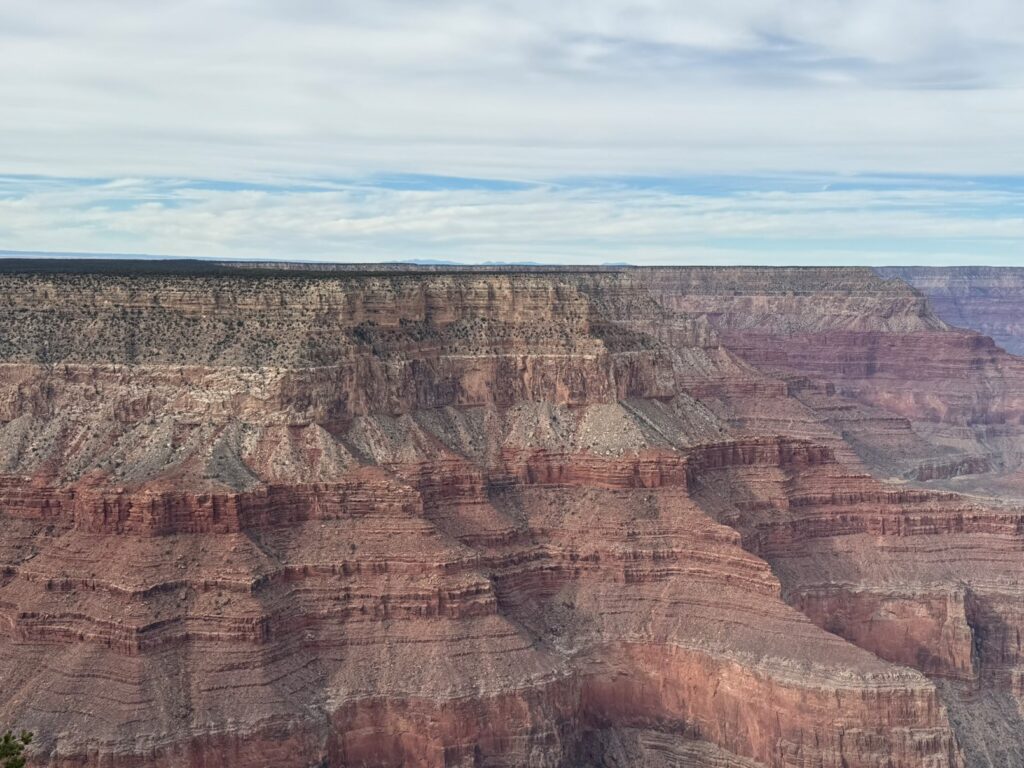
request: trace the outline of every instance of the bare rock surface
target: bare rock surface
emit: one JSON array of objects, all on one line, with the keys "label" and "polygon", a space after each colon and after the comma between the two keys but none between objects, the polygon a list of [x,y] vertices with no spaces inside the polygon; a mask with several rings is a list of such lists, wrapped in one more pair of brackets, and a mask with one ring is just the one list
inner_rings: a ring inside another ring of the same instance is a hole
[{"label": "bare rock surface", "polygon": [[[37,731],[33,760],[39,766],[691,766],[695,768],[979,768],[1015,765],[1024,748],[1020,723],[1024,686],[1024,512],[1014,499],[1024,388],[1022,365],[982,336],[950,327],[909,285],[862,270],[294,270],[274,267],[56,269],[0,271],[0,720]],[[949,489],[973,477],[969,496]]]},{"label": "bare rock surface", "polygon": [[902,280],[915,288],[925,296],[937,315],[951,325],[974,330],[990,337],[999,345],[1013,354],[1024,354],[1024,318],[1020,312],[1021,301],[1024,296],[1024,270],[1012,267],[886,267],[877,270],[881,275]]}]

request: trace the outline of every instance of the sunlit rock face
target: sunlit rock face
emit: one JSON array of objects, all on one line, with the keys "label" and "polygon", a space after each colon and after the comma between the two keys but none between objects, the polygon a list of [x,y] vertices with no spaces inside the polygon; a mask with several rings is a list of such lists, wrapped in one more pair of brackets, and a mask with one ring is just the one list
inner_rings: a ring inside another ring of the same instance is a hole
[{"label": "sunlit rock face", "polygon": [[983,335],[952,327],[910,285],[863,270],[674,269],[534,270],[204,268],[83,270],[0,274],[0,720],[36,731],[35,764],[51,766],[617,766],[929,768],[1023,764],[1024,512],[1018,502],[1024,367]]}]

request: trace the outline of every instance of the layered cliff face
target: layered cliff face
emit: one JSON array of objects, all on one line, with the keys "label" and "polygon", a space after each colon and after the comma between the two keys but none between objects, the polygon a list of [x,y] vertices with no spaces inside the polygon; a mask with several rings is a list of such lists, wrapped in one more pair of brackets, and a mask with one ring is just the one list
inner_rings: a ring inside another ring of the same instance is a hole
[{"label": "layered cliff face", "polygon": [[[1007,461],[1015,436],[1012,413],[1023,385],[1015,360],[946,325],[905,285],[860,272],[709,271],[310,272],[225,268],[216,274],[23,273],[0,276],[0,720],[37,731],[37,765],[169,766],[789,766],[926,768],[1020,764],[1021,661],[1023,516],[1016,507],[877,479],[911,467],[948,481],[944,462],[967,462],[983,424],[1001,448],[977,452],[979,462]],[[896,364],[915,344],[944,350],[923,386]]]},{"label": "layered cliff face", "polygon": [[878,273],[886,277],[899,279],[914,287],[925,296],[937,315],[951,325],[974,330],[992,338],[1000,346],[1014,354],[1024,354],[1024,320],[1020,312],[1021,301],[1024,296],[1024,270],[1016,268],[976,267],[889,267],[877,269]]},{"label": "layered cliff face", "polygon": [[884,279],[868,269],[791,269],[725,270],[679,269],[644,273],[644,278],[660,302],[679,311],[704,314],[729,349],[760,370],[790,380],[798,398],[844,435],[845,441],[878,473],[985,492],[1021,494],[1024,487],[1017,479],[1024,447],[1024,361],[1000,349],[985,335],[948,326],[933,310],[926,298],[900,279]]}]

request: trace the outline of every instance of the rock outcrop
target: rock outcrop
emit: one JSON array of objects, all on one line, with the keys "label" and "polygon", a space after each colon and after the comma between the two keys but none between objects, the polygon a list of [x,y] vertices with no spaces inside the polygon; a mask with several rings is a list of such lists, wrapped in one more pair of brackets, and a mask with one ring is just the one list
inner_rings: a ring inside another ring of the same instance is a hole
[{"label": "rock outcrop", "polygon": [[793,382],[792,394],[845,436],[844,441],[876,472],[918,480],[956,481],[944,487],[1005,494],[1020,466],[1024,436],[1024,360],[1006,352],[980,333],[949,327],[932,309],[925,297],[901,280],[883,278],[868,269],[781,269],[745,270],[682,269],[644,272],[642,276],[661,303],[682,312],[701,313],[719,334],[723,344],[758,369]]},{"label": "rock outcrop", "polygon": [[876,270],[883,276],[902,280],[915,288],[925,296],[937,315],[950,325],[977,331],[992,338],[997,344],[1013,354],[1024,354],[1024,319],[1019,308],[1024,294],[1024,269],[1009,267],[887,267]]},{"label": "rock outcrop", "polygon": [[[913,289],[863,271],[681,270],[293,270],[227,267],[189,271],[187,265],[135,275],[77,268],[0,274],[0,672],[0,721],[35,730],[34,764],[53,766],[604,766],[980,768],[997,764],[981,746],[986,733],[1012,734],[1023,695],[1024,513],[1019,506],[935,487],[966,477],[1010,474],[1024,384],[1019,362],[979,336],[948,327]],[[1009,735],[998,753],[1010,762],[1024,751]]]}]

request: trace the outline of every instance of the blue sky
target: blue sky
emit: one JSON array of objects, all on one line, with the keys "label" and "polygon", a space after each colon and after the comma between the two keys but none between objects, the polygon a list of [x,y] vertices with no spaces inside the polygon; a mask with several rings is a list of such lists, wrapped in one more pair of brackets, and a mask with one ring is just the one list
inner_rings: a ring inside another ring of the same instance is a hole
[{"label": "blue sky", "polygon": [[164,4],[85,0],[49,0],[44,4],[0,0],[0,249],[347,261],[415,258],[644,263],[1024,263],[1024,6],[1000,0],[901,0],[899,6],[874,0],[794,0],[487,2],[380,0],[372,3],[258,0],[185,0]]}]

